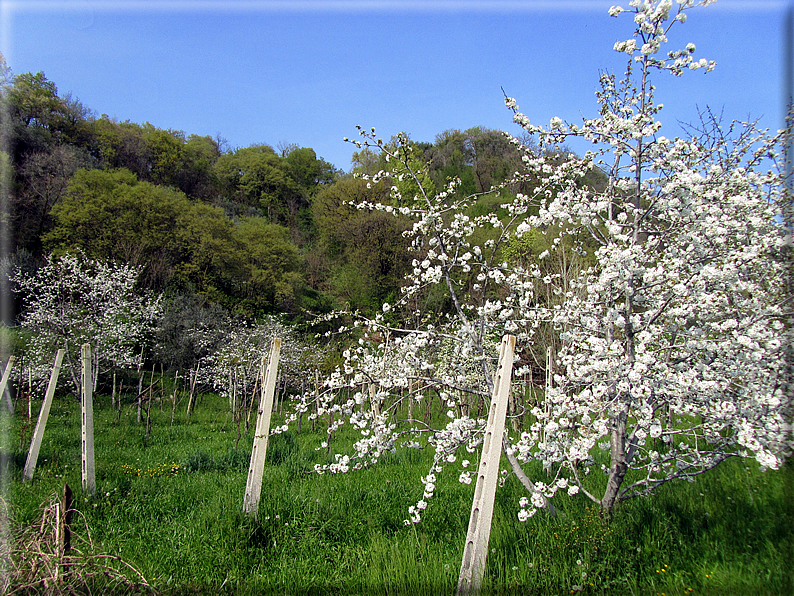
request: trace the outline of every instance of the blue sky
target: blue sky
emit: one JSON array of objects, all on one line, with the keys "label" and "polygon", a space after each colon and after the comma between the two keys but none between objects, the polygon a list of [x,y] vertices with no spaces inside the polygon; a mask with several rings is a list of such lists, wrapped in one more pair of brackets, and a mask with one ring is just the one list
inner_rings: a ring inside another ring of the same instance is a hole
[{"label": "blue sky", "polygon": [[[615,41],[631,37],[633,23],[629,15],[611,19],[606,11],[621,0],[493,0],[489,2],[442,0],[333,0],[317,1],[155,0],[0,0],[0,49],[14,73],[43,71],[63,95],[69,92],[99,114],[202,135],[223,136],[233,148],[258,143],[307,145],[336,166],[348,170],[353,149],[342,137],[355,137],[355,126],[375,127],[384,138],[405,130],[417,141],[432,141],[443,130],[481,126],[519,133],[503,103],[502,87],[534,123],[547,123],[554,115],[575,123],[598,112],[595,100],[599,69],[622,73],[626,60],[611,49]],[[657,76],[657,99],[666,105],[660,116],[666,137],[682,133],[676,121],[693,122],[697,106],[723,110],[727,119],[761,118],[762,125],[776,129],[783,125],[784,16],[788,3],[781,0],[719,0],[714,6],[690,10],[687,23],[672,30],[670,50],[694,42],[697,56],[718,61],[714,73],[688,72],[681,78]]]}]

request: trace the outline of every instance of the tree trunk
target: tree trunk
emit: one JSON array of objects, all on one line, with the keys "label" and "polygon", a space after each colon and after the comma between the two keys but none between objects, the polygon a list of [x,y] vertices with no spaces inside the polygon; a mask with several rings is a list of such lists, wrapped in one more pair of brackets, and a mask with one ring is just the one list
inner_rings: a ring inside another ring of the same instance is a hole
[{"label": "tree trunk", "polygon": [[[535,487],[521,467],[520,464],[515,456],[510,450],[508,445],[507,436],[505,435],[503,439],[503,452],[507,458],[510,465],[517,478],[521,483],[530,493],[534,494],[539,492]],[[544,508],[548,509],[552,516],[556,516],[556,510],[550,501],[543,495]]]},{"label": "tree trunk", "polygon": [[427,399],[427,405],[424,416],[424,422],[428,425],[430,421],[432,416],[432,409],[433,395],[428,391],[425,396]]},{"label": "tree trunk", "polygon": [[93,364],[92,377],[92,388],[96,388],[98,383],[99,363],[100,359],[99,346],[96,346],[93,353],[92,366]]},{"label": "tree trunk", "polygon": [[610,440],[611,444],[611,461],[607,486],[601,502],[601,508],[610,517],[617,502],[619,491],[628,469],[628,460],[625,442],[627,413],[623,411],[611,420]]}]

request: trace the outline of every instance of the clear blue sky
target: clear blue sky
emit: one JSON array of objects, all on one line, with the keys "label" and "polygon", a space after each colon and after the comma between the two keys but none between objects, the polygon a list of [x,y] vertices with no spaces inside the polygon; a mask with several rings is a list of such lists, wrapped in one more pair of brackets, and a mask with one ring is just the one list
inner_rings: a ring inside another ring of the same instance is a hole
[{"label": "clear blue sky", "polygon": [[[445,129],[481,126],[519,133],[503,103],[502,86],[534,123],[547,123],[553,115],[574,122],[596,114],[595,92],[600,68],[622,73],[626,61],[611,48],[616,40],[630,38],[634,25],[629,15],[611,19],[606,12],[612,4],[628,5],[628,0],[504,0],[479,1],[431,0],[356,1],[118,0],[108,1],[0,0],[0,47],[14,73],[43,71],[63,95],[69,92],[98,114],[203,135],[222,135],[233,148],[258,143],[293,143],[314,148],[318,155],[347,171],[353,149],[341,139],[355,136],[355,126],[375,127],[383,138],[405,130],[417,141],[431,141]],[[714,73],[688,72],[681,78],[657,77],[658,99],[664,103],[662,135],[681,134],[677,121],[693,121],[697,106],[723,109],[727,119],[760,118],[764,127],[782,128],[785,0],[719,0],[714,6],[691,10],[687,23],[672,30],[670,50],[694,42],[697,56],[718,61]]]}]

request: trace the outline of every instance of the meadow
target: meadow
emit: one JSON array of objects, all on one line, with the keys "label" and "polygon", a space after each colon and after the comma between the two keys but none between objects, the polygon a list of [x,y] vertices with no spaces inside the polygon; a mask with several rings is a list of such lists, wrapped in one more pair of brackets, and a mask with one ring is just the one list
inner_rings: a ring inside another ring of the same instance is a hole
[{"label": "meadow", "polygon": [[[45,504],[69,483],[75,493],[74,548],[111,556],[134,583],[119,584],[103,576],[69,586],[70,593],[236,594],[455,594],[474,486],[459,483],[452,467],[439,476],[437,487],[420,524],[406,526],[407,508],[423,496],[420,477],[426,475],[434,455],[426,449],[400,449],[371,468],[342,475],[313,474],[313,464],[328,462],[332,455],[319,448],[326,427],[303,420],[302,427],[271,438],[257,519],[241,514],[253,435],[235,424],[225,398],[204,394],[187,421],[184,400],[179,403],[173,421],[170,399],[151,405],[149,428],[138,422],[131,396],[118,411],[107,396],[95,397],[96,494],[86,496],[80,489],[80,407],[73,395],[56,396],[32,482],[20,482],[40,402],[33,400],[31,420],[23,403],[12,418],[4,417],[5,491],[12,539],[35,530]],[[665,485],[650,497],[622,502],[610,522],[582,495],[561,495],[554,501],[559,513],[554,517],[542,512],[521,524],[516,516],[524,490],[512,476],[498,490],[483,592],[487,594],[794,595],[791,566],[794,556],[794,466],[763,473],[753,461],[733,458],[694,482]],[[334,451],[356,438],[349,432],[335,436]],[[41,586],[26,593],[58,592]],[[36,565],[33,555],[16,565]],[[540,465],[529,474],[545,474]],[[592,482],[602,480],[594,468]],[[116,561],[130,564],[140,575]]]}]

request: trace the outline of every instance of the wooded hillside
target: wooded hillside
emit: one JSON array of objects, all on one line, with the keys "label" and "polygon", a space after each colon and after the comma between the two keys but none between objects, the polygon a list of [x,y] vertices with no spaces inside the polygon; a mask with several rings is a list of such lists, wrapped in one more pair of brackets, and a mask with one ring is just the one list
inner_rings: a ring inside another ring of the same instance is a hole
[{"label": "wooded hillside", "polygon": [[[229,312],[251,318],[280,313],[293,320],[343,307],[370,313],[395,296],[410,264],[404,232],[409,222],[351,206],[362,201],[389,203],[391,183],[397,184],[403,197],[411,195],[410,182],[385,180],[373,187],[356,176],[387,169],[382,155],[363,148],[354,155],[349,173],[340,171],[307,147],[258,145],[233,149],[226,140],[97,115],[68,93],[63,94],[42,72],[13,76],[4,64],[3,162],[9,167],[10,197],[5,215],[12,231],[6,273],[17,267],[31,274],[49,255],[82,252],[87,258],[141,266],[140,287],[201,306],[220,305]],[[496,212],[519,188],[488,192],[514,174],[521,165],[521,154],[500,131],[474,127],[467,130],[447,130],[438,134],[434,142],[411,142],[415,163],[429,165],[430,183],[441,189],[450,178],[459,177],[458,197],[482,193],[475,210]],[[518,251],[526,258],[527,247]]]}]

